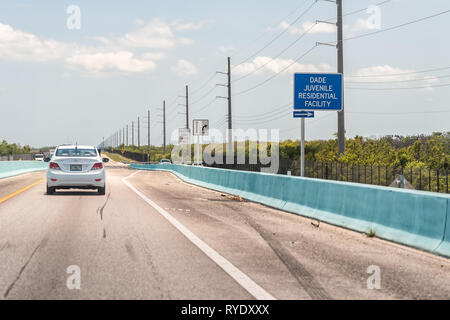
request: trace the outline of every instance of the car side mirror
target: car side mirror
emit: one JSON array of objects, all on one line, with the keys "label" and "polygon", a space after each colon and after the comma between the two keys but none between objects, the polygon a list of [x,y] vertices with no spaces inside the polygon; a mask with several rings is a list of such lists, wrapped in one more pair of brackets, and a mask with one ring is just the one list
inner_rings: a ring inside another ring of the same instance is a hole
[{"label": "car side mirror", "polygon": [[44,162],[50,162],[51,158],[47,157],[48,158],[44,158]]},{"label": "car side mirror", "polygon": [[108,163],[109,161],[109,159],[107,158],[103,158],[102,161],[104,163]]}]

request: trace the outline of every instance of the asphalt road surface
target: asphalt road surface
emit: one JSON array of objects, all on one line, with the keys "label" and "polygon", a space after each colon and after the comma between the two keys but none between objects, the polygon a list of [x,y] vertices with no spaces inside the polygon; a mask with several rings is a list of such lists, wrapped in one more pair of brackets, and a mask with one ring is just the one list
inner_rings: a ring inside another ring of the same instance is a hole
[{"label": "asphalt road surface", "polygon": [[[107,170],[107,191],[105,197],[89,191],[63,191],[51,196],[45,195],[44,171],[0,180],[0,299],[272,299],[450,299],[450,260],[361,234],[269,208],[221,193],[186,184],[170,173],[133,171],[111,162]],[[367,279],[376,288],[368,290]]]}]

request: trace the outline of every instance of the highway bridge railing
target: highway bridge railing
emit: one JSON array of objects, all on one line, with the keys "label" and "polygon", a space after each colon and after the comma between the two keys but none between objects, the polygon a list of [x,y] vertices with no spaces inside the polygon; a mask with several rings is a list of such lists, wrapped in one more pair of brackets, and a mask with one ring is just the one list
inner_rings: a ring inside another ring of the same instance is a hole
[{"label": "highway bridge railing", "polygon": [[0,161],[0,179],[13,176],[19,175],[25,173],[46,170],[48,166],[48,164],[42,161]]},{"label": "highway bridge railing", "polygon": [[[382,186],[390,186],[394,184],[396,179],[402,175],[405,179],[403,184],[403,188],[442,193],[449,193],[449,169],[414,168],[410,168],[383,166],[368,166],[337,162],[333,163],[329,163],[309,161],[305,161],[305,173],[306,177],[330,180],[350,182]],[[261,172],[261,168],[268,167],[259,163],[255,164],[249,164],[247,160],[245,164],[236,164],[237,160],[232,164],[225,164],[225,159],[223,164],[212,164],[211,167],[234,170]],[[280,159],[280,163],[278,173],[285,175],[289,173],[293,176],[300,176],[300,160]]]}]

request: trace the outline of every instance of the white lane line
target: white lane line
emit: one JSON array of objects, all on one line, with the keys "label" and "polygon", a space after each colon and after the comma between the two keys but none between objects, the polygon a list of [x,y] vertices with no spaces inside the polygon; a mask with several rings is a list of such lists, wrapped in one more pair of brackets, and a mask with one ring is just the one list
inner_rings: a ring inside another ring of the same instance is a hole
[{"label": "white lane line", "polygon": [[123,182],[146,202],[155,209],[177,229],[189,240],[208,256],[212,260],[254,297],[259,300],[277,300],[271,294],[266,291],[245,274],[236,267],[230,262],[209,246],[161,207],[148,198],[127,181],[127,180],[140,172],[138,171],[125,178],[122,179]]}]

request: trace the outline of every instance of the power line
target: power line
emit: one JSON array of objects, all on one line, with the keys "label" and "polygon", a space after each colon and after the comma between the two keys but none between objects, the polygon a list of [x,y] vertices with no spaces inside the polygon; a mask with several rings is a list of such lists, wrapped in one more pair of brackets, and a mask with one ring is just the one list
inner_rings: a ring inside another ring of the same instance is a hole
[{"label": "power line", "polygon": [[376,88],[350,87],[346,87],[346,89],[357,90],[379,91],[386,91],[405,90],[422,89],[433,88],[437,88],[446,87],[450,86],[450,84],[444,84],[440,85],[430,85],[426,86],[406,87],[401,87],[397,88],[393,87],[385,88]]},{"label": "power line", "polygon": [[[313,125],[325,119],[330,118],[330,117],[335,115],[334,112],[331,112],[331,113],[327,115],[320,118],[315,119],[311,121],[308,121],[308,126]],[[296,126],[289,129],[284,130],[280,131],[284,133],[296,130],[300,130],[300,127],[298,123]]]},{"label": "power line", "polygon": [[450,75],[446,75],[442,76],[431,76],[430,79],[422,78],[424,79],[415,79],[405,80],[385,81],[346,81],[346,84],[382,84],[395,83],[414,82],[426,81],[432,79],[441,79],[450,78]]},{"label": "power line", "polygon": [[194,112],[193,114],[197,115],[199,113],[207,108],[211,105],[216,101],[216,98],[214,98],[214,99],[201,108]]},{"label": "power line", "polygon": [[347,38],[344,39],[344,41],[347,41],[361,38],[374,35],[393,30],[410,25],[417,23],[437,17],[446,14],[450,12],[450,10],[446,10],[429,16],[418,19],[405,23],[391,27],[373,32],[360,35]]},{"label": "power line", "polygon": [[347,112],[351,114],[371,115],[398,115],[417,114],[431,114],[446,113],[450,113],[450,110],[439,110],[435,111],[429,111],[409,112]]},{"label": "power line", "polygon": [[317,45],[315,45],[312,47],[301,56],[297,59],[295,60],[286,67],[284,68],[280,71],[276,73],[272,76],[264,81],[250,88],[240,92],[237,93],[233,96],[238,96],[249,92],[263,85],[277,77],[280,74],[288,69],[293,65],[299,61],[307,55],[317,47]]},{"label": "power line", "polygon": [[319,0],[314,0],[314,2],[304,11],[291,23],[290,22],[289,26],[284,29],[275,37],[265,45],[254,53],[233,67],[234,70],[237,66],[241,65],[256,56],[271,45],[287,32],[291,27],[295,24],[306,14],[315,6],[318,1]]},{"label": "power line", "polygon": [[384,74],[370,75],[354,75],[346,76],[346,78],[368,78],[383,77],[400,76],[405,75],[418,74],[431,72],[438,71],[446,70],[450,69],[450,66],[446,67],[431,69],[419,71],[408,72],[392,74],[388,74],[382,75]]},{"label": "power line", "polygon": [[264,118],[268,116],[271,116],[289,107],[292,108],[292,104],[291,102],[279,107],[278,107],[268,112],[257,115],[239,116],[235,116],[236,119],[241,120],[246,120],[246,118],[249,120],[259,120],[260,118]]},{"label": "power line", "polygon": [[293,42],[279,53],[275,56],[270,59],[270,60],[254,70],[245,75],[240,77],[233,81],[237,82],[257,72],[279,57],[292,47],[312,30],[317,24],[318,23],[314,24],[304,32]]},{"label": "power line", "polygon": [[244,120],[235,120],[236,123],[244,124],[249,125],[256,125],[274,121],[279,120],[288,116],[293,111],[289,110],[289,113],[283,113],[276,117],[271,117],[270,119],[254,121]]},{"label": "power line", "polygon": [[215,86],[212,88],[201,97],[193,102],[189,103],[192,105],[196,104],[204,99],[208,96],[213,92],[214,92],[217,86]]},{"label": "power line", "polygon": [[[343,18],[344,17],[360,13],[366,11],[371,7],[366,7],[364,8],[363,8],[356,10],[343,14]],[[373,6],[381,6],[388,3],[394,1],[392,0],[387,0],[379,3],[374,4]],[[323,20],[328,22],[329,21],[334,20],[337,18],[333,17],[331,18],[325,20]]]},{"label": "power line", "polygon": [[196,93],[200,91],[210,83],[210,81],[211,81],[215,78],[216,74],[215,72],[210,78],[199,87],[191,92],[191,95],[195,95]]},{"label": "power line", "polygon": [[[288,15],[281,19],[281,21],[279,24],[283,23],[284,21],[290,17],[297,11],[304,6],[304,4],[308,1],[304,1],[300,6],[298,6],[288,14]],[[266,31],[262,33],[257,37],[253,40],[249,42],[250,43],[254,43],[258,41],[260,39],[267,35]],[[232,55],[231,54],[231,58],[233,58],[240,54],[240,53],[245,50],[241,50],[236,52]],[[248,42],[247,44],[248,45]]]}]

